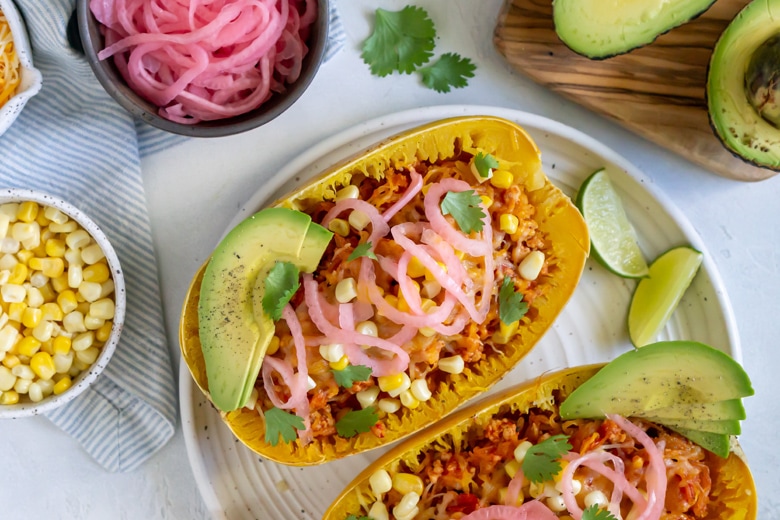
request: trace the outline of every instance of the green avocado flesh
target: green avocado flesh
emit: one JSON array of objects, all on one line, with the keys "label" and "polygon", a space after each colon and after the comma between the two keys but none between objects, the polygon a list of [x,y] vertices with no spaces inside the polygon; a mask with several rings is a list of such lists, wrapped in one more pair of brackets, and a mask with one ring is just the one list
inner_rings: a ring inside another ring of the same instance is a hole
[{"label": "green avocado flesh", "polygon": [[730,450],[730,436],[726,434],[721,434],[709,432],[672,427],[671,429],[684,436],[693,442],[719,456],[723,458],[728,457]]},{"label": "green avocado flesh", "polygon": [[[628,417],[636,416],[677,429],[723,434],[739,429],[738,420],[705,415],[701,417],[696,415],[697,404],[729,402],[753,395],[754,391],[747,375],[739,364],[726,354],[706,345],[690,341],[668,341],[651,344],[623,354],[605,366],[595,375],[571,393],[561,405],[560,411],[562,419],[587,418],[602,418],[607,414],[617,414]],[[703,409],[712,413],[720,407],[732,413],[738,413],[742,408],[729,403]],[[678,414],[688,410],[693,414],[680,419],[661,416],[654,411],[669,411]]]},{"label": "green avocado flesh", "polygon": [[599,59],[625,53],[652,42],[660,35],[696,17],[708,9],[716,0],[553,0],[553,18],[556,32],[560,39],[572,50],[589,58]]},{"label": "green avocado flesh", "polygon": [[732,399],[710,403],[703,403],[683,404],[662,408],[657,408],[647,412],[638,412],[634,415],[642,418],[651,416],[661,419],[683,419],[688,420],[694,418],[705,420],[744,420],[746,416],[744,407],[740,399]]},{"label": "green avocado flesh", "polygon": [[737,156],[760,167],[780,171],[780,130],[773,121],[778,118],[778,103],[777,76],[780,69],[780,51],[775,37],[780,33],[780,0],[754,0],[747,5],[730,23],[717,42],[710,59],[706,90],[710,123],[717,136],[726,148]]},{"label": "green avocado flesh", "polygon": [[736,420],[729,420],[717,421],[693,419],[686,420],[682,419],[677,420],[650,416],[652,417],[644,417],[649,421],[672,428],[682,428],[688,430],[694,430],[722,434],[737,435],[741,433],[740,421]]},{"label": "green avocado flesh", "polygon": [[198,310],[200,338],[211,399],[221,411],[232,411],[244,405],[258,376],[265,352],[274,334],[274,323],[263,311],[259,304],[262,300],[265,276],[277,261],[290,261],[306,273],[315,270],[333,234],[313,222],[307,214],[284,208],[270,208],[261,211],[243,221],[228,233],[215,250],[206,268],[202,283]]}]

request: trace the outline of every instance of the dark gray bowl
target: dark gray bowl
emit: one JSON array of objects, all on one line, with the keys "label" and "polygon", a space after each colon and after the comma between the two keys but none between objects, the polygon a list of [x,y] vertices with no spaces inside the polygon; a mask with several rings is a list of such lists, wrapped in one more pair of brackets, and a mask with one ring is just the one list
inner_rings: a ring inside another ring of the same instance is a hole
[{"label": "dark gray bowl", "polygon": [[318,18],[314,24],[308,41],[309,51],[303,60],[300,77],[282,93],[275,93],[259,107],[252,111],[235,117],[189,125],[177,123],[164,118],[158,114],[158,107],[149,102],[137,94],[128,86],[111,59],[100,61],[96,54],[105,46],[99,24],[89,9],[89,0],[77,0],[77,13],[80,38],[88,61],[95,75],[105,90],[124,108],[150,125],[172,133],[196,137],[218,137],[232,135],[256,128],[276,118],[294,103],[304,92],[314,77],[322,61],[327,41],[329,17],[328,8],[328,0],[318,0]]}]

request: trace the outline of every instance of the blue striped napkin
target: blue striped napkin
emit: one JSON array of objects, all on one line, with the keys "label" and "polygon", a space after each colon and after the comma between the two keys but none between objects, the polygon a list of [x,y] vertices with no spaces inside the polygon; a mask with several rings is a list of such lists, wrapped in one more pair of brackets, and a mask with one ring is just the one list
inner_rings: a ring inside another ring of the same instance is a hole
[{"label": "blue striped napkin", "polygon": [[[133,118],[107,95],[95,78],[85,59],[68,45],[65,26],[74,8],[74,0],[37,0],[17,3],[25,18],[32,42],[34,62],[43,75],[43,88],[27,105],[17,120],[0,139],[0,186],[29,188],[59,196],[84,211],[102,228],[114,245],[124,272],[127,291],[126,322],[119,345],[104,372],[90,388],[68,404],[46,415],[53,423],[76,439],[99,464],[113,472],[129,471],[138,467],[167,442],[174,433],[177,410],[177,394],[163,322],[155,256],[141,175],[137,126]],[[144,152],[153,153],[178,142],[169,135],[144,129]],[[336,50],[343,42],[343,30],[330,35]]]}]

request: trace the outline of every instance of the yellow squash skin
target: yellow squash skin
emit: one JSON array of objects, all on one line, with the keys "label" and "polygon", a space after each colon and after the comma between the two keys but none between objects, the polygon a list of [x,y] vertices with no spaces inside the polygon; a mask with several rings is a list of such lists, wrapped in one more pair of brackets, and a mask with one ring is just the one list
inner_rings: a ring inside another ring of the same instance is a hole
[{"label": "yellow squash skin", "polygon": [[[462,445],[466,433],[475,426],[485,426],[497,412],[510,410],[525,413],[532,407],[547,408],[553,403],[553,391],[559,391],[563,398],[595,374],[603,365],[589,365],[567,369],[546,375],[506,390],[496,395],[462,409],[424,431],[416,434],[385,453],[357,476],[342,492],[325,513],[322,520],[344,520],[350,513],[359,517],[367,511],[360,506],[372,504],[376,499],[369,486],[369,479],[374,472],[383,468],[392,474],[397,471],[402,462],[415,471],[424,452],[438,449],[451,450],[453,446]],[[711,457],[718,460],[711,466],[712,490],[710,495],[712,516],[706,518],[714,520],[755,520],[757,513],[757,497],[753,478],[739,446],[733,441],[732,452],[727,459]]]},{"label": "yellow squash skin", "polygon": [[[329,169],[305,186],[271,205],[305,210],[322,199],[332,199],[338,189],[349,184],[354,175],[364,175],[380,179],[388,167],[400,169],[417,161],[434,161],[455,156],[460,150],[489,153],[501,160],[502,168],[512,171],[516,183],[524,184],[529,191],[529,200],[537,209],[536,220],[550,250],[550,290],[533,305],[539,310],[533,320],[524,319],[516,336],[505,346],[503,356],[486,356],[470,370],[452,376],[433,391],[433,398],[413,410],[406,408],[385,420],[386,430],[384,438],[379,438],[369,431],[348,439],[335,436],[333,442],[325,443],[316,440],[305,447],[298,441],[271,446],[264,441],[265,424],[258,412],[243,409],[221,415],[239,440],[263,457],[285,464],[302,466],[318,464],[389,444],[432,424],[466,401],[482,393],[499,380],[525,356],[549,327],[567,302],[579,281],[589,250],[589,237],[586,225],[579,212],[567,196],[549,182],[541,169],[540,151],[526,132],[515,124],[499,118],[479,116],[447,119],[413,129],[378,144],[359,155]],[[199,388],[208,396],[208,386],[198,335],[197,308],[202,270],[195,277],[185,298],[180,325],[180,342],[183,358]]]}]

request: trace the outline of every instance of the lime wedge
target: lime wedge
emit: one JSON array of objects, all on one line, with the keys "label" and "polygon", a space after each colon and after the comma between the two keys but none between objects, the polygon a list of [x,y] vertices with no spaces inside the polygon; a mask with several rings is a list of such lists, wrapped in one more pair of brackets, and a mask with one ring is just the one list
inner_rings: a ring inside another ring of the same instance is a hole
[{"label": "lime wedge", "polygon": [[653,342],[659,331],[663,329],[701,265],[703,257],[702,253],[688,246],[680,246],[663,253],[649,266],[649,276],[639,281],[632,297],[628,317],[628,329],[630,338],[635,348]]},{"label": "lime wedge", "polygon": [[628,219],[618,194],[613,187],[605,170],[601,168],[589,176],[581,186],[577,196],[576,204],[582,213],[589,230],[595,258],[610,271],[620,276],[628,278],[641,278],[648,274],[648,265],[638,245],[636,232]]}]

